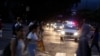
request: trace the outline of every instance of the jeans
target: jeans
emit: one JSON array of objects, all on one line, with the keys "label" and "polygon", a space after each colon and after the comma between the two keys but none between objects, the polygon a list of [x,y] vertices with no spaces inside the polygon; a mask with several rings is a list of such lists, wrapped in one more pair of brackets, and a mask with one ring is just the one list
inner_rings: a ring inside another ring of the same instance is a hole
[{"label": "jeans", "polygon": [[29,42],[28,47],[29,56],[35,56],[36,44],[30,43]]}]

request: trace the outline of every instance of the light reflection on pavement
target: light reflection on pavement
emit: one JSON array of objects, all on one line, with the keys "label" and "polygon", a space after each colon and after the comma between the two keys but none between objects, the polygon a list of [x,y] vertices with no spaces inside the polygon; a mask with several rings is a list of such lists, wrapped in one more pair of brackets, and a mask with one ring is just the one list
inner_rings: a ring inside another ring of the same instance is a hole
[{"label": "light reflection on pavement", "polygon": [[[54,32],[54,30],[50,28],[46,29],[46,31],[44,32],[44,44],[47,52],[48,51],[51,56],[55,56],[59,54],[61,54],[62,55],[62,52],[65,55],[66,52],[66,56],[76,56],[76,52],[78,47],[78,43],[74,42],[74,39],[70,39],[69,37],[65,38],[65,40],[63,42],[62,41],[60,41],[60,35],[59,32]],[[95,49],[94,47],[92,48],[92,56],[99,56],[98,52],[97,52],[97,49]],[[99,45],[100,45],[100,41],[99,41]],[[100,39],[99,39],[100,40]]]},{"label": "light reflection on pavement", "polygon": [[44,43],[46,50],[47,51],[48,51],[51,56],[57,56],[59,53],[59,55],[70,56],[74,56],[74,55],[76,51],[77,47],[78,44],[73,41],[68,41],[66,40],[62,42],[61,40],[60,42],[60,36],[58,35],[59,33],[52,31],[54,30],[48,30],[47,32],[47,28],[44,34]]},{"label": "light reflection on pavement", "polygon": [[[44,44],[47,52],[48,50],[49,54],[52,54],[50,56],[54,56],[58,53],[62,54],[60,53],[66,53],[66,56],[74,56],[77,49],[77,45],[79,45],[72,40],[74,39],[66,39],[65,41],[61,42],[59,36],[57,32],[54,32],[52,28],[51,29],[49,28],[45,30],[44,37]],[[4,29],[3,34],[3,38],[5,39],[0,39],[0,45],[1,43],[0,48],[0,56],[1,56],[2,53],[4,48],[7,44],[8,42],[9,44],[9,40],[12,36],[12,30],[11,32],[12,28],[11,29],[12,25],[13,24],[5,24],[6,27],[4,27],[3,31]],[[98,55],[97,48],[96,50],[94,46],[92,49],[92,52],[94,56],[98,56],[97,53]],[[46,54],[42,55],[38,55],[41,56],[47,56],[49,55],[44,55]],[[27,27],[23,27],[25,28],[26,31],[27,29]],[[99,46],[100,44],[100,38],[99,40]],[[49,29],[50,29],[50,30],[49,31]]]}]

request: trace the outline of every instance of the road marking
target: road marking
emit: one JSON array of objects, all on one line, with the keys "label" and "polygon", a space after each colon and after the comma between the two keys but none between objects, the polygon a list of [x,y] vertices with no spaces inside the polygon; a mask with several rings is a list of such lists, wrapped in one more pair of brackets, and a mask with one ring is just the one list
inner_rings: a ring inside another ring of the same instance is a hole
[{"label": "road marking", "polygon": [[54,56],[66,56],[66,53],[56,53],[56,55]]}]

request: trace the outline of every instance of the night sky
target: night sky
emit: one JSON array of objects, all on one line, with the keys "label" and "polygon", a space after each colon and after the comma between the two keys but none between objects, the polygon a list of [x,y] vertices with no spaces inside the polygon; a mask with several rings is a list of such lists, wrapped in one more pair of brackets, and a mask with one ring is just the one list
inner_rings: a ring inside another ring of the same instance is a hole
[{"label": "night sky", "polygon": [[[28,18],[27,16],[28,20],[30,18],[36,18],[36,19],[40,18],[44,19],[43,18],[49,17],[53,15],[62,14],[60,13],[65,14],[67,14],[70,10],[73,5],[74,4],[79,2],[81,0],[0,0],[0,11],[1,17],[5,19],[5,18],[8,19],[12,19],[17,17],[18,16],[23,17],[24,18],[27,13]],[[29,6],[30,7],[30,11],[26,12],[26,7]]]},{"label": "night sky", "polygon": [[74,3],[78,2],[74,0],[49,0],[43,1],[45,0],[40,1],[36,0],[38,1],[31,2],[31,4],[29,0],[29,4],[31,7],[31,12],[33,12],[31,15],[35,14],[37,16],[48,16],[56,14],[65,13],[68,8],[70,10]]}]

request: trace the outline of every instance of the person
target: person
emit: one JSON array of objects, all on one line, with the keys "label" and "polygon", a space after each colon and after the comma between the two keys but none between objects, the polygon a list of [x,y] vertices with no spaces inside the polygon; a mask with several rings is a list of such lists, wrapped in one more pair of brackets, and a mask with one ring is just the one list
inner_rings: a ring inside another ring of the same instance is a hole
[{"label": "person", "polygon": [[44,32],[43,25],[43,24],[44,23],[40,22],[39,27],[39,35],[41,40],[43,37],[43,30]]},{"label": "person", "polygon": [[90,37],[87,36],[89,35],[91,30],[94,30],[94,28],[90,25],[86,23],[85,24],[85,19],[83,19],[81,23],[82,26],[81,27],[80,31],[81,35],[80,33],[79,43],[77,51],[77,56],[91,56],[91,52],[88,42]]},{"label": "person", "polygon": [[[24,34],[23,31],[24,33],[23,28],[22,26],[17,26],[15,30],[16,34],[16,38],[12,38],[11,41],[11,47],[10,45],[11,52],[11,56],[28,56],[28,53],[25,49]],[[16,42],[16,40],[17,40],[17,41]]]},{"label": "person", "polygon": [[17,17],[17,21],[15,25],[15,27],[20,26],[22,26],[22,19],[19,17]]},{"label": "person", "polygon": [[99,42],[98,44],[99,40],[99,28],[100,27],[96,26],[94,33],[92,37],[92,42],[91,49],[94,45],[96,47],[99,53],[100,53]]},{"label": "person", "polygon": [[29,56],[35,56],[36,44],[36,43],[38,40],[37,32],[38,30],[38,26],[35,24],[31,26],[30,29],[31,30],[28,34],[27,36],[26,43],[29,54]]},{"label": "person", "polygon": [[17,17],[17,21],[16,19],[17,22],[13,25],[12,30],[13,28],[13,37],[16,37],[15,30],[16,27],[19,26],[23,26],[22,23],[22,19],[19,18],[21,17]]},{"label": "person", "polygon": [[2,39],[2,25],[3,27],[2,23],[2,19],[0,17],[0,36]]},{"label": "person", "polygon": [[31,21],[28,26],[28,31],[29,29],[28,34],[31,30],[31,26],[35,24],[35,21]]},{"label": "person", "polygon": [[28,26],[29,27],[35,23],[35,21],[31,21]]},{"label": "person", "polygon": [[0,30],[2,30],[2,19],[0,17]]}]

